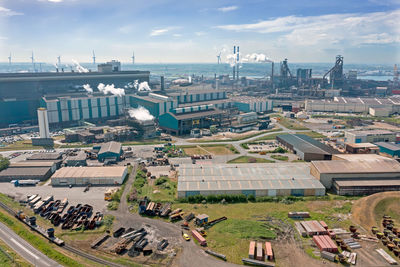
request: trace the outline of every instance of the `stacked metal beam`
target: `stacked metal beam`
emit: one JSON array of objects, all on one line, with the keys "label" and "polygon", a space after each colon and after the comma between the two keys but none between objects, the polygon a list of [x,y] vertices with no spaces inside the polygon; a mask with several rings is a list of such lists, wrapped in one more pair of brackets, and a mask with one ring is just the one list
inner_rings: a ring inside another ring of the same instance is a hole
[{"label": "stacked metal beam", "polygon": [[338,252],[338,248],[331,238],[330,239],[329,235],[316,235],[312,237],[314,242],[321,251],[326,251],[334,253],[336,253]]}]

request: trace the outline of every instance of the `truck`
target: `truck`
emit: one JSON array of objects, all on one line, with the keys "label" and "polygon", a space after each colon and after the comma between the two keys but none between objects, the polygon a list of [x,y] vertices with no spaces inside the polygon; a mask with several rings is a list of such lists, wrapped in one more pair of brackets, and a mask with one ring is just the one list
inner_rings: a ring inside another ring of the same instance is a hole
[{"label": "truck", "polygon": [[111,201],[112,197],[112,195],[116,193],[119,189],[117,188],[111,188],[107,190],[104,194],[104,200],[107,201]]}]

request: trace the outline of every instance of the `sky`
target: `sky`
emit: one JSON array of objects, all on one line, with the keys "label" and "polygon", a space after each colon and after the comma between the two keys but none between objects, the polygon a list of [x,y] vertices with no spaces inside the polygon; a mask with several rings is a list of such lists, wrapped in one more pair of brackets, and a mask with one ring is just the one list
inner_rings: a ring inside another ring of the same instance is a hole
[{"label": "sky", "polygon": [[37,62],[55,63],[58,55],[64,63],[73,60],[81,62],[91,62],[92,53],[94,49],[98,63],[114,59],[129,63],[134,50],[137,63],[217,63],[217,55],[222,52],[222,62],[226,60],[235,45],[239,45],[241,54],[263,53],[272,61],[281,61],[286,57],[291,62],[334,62],[336,55],[341,54],[347,63],[365,63],[392,64],[400,62],[400,0],[265,0],[185,0],[179,1],[156,0],[0,0],[0,62],[7,62],[11,52],[13,62],[28,62],[33,51]]}]

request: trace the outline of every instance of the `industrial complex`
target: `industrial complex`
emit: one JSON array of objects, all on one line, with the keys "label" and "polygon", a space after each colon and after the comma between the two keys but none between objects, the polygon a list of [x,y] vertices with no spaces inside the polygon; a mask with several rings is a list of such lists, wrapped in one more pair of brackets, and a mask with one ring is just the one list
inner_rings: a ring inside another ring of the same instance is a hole
[{"label": "industrial complex", "polygon": [[[194,262],[210,266],[238,264],[261,266],[319,266],[332,261],[355,266],[384,266],[400,255],[399,231],[391,217],[398,217],[392,210],[398,210],[400,183],[400,86],[397,65],[393,69],[393,80],[365,79],[366,71],[345,68],[343,56],[337,55],[333,64],[327,68],[294,67],[287,58],[278,63],[256,54],[243,56],[238,45],[234,47],[228,72],[220,70],[221,52],[214,73],[208,77],[203,72],[178,75],[172,75],[167,68],[157,74],[146,70],[121,70],[125,65],[115,60],[96,65],[94,56],[91,70],[81,67],[69,70],[58,66],[53,72],[0,73],[0,183],[0,213],[7,212],[31,229],[60,247],[59,251],[85,258],[82,266],[92,261],[99,265],[120,267],[128,262],[140,265],[191,266]],[[259,59],[262,63],[262,73],[245,76],[245,70]],[[378,204],[383,213],[376,217]],[[96,228],[92,235],[81,234]],[[197,240],[192,246],[185,245],[193,239]],[[379,250],[384,245],[388,247],[387,252]],[[383,216],[382,224],[375,218]]]}]

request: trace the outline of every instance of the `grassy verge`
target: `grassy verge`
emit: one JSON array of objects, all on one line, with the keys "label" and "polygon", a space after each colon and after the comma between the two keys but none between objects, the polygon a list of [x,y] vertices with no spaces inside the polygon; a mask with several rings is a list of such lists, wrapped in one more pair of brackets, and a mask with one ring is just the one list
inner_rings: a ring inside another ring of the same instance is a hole
[{"label": "grassy verge", "polygon": [[400,206],[400,198],[396,197],[387,197],[389,198],[385,198],[378,202],[374,209],[375,219],[377,223],[377,225],[380,225],[383,215],[387,215],[391,216],[394,221],[395,219],[395,222],[400,222],[400,215],[398,211]]},{"label": "grassy verge", "polygon": [[133,168],[134,167],[130,166],[128,168],[128,173],[126,178],[125,178],[123,183],[117,192],[114,193],[111,197],[111,201],[107,206],[108,209],[111,210],[117,210],[120,202],[121,201],[121,197],[125,189],[127,181],[129,178],[131,174]]},{"label": "grassy verge", "polygon": [[227,162],[228,163],[236,164],[237,163],[274,163],[275,161],[270,160],[262,158],[259,158],[247,156],[240,156],[240,157],[233,159]]},{"label": "grassy verge", "polygon": [[[23,141],[18,141],[4,147],[0,147],[0,151],[21,150],[41,150],[46,149],[49,147],[37,146],[33,146],[31,140],[21,140]],[[54,148],[58,148],[59,146],[60,145],[54,144]]]},{"label": "grassy verge", "polygon": [[317,132],[313,131],[308,131],[306,132],[296,132],[296,134],[303,134],[308,136],[312,138],[325,138],[327,137]]},{"label": "grassy verge", "polygon": [[31,264],[24,259],[7,245],[6,243],[1,240],[0,241],[0,266],[24,267],[32,266]]},{"label": "grassy verge", "polygon": [[[146,184],[137,192],[141,192],[138,194],[139,198],[144,198],[145,195],[153,201],[158,202],[174,202],[175,200],[177,189],[177,182],[173,181],[170,179],[166,177],[162,177],[157,179],[154,183],[154,185]],[[158,184],[157,183],[158,181],[162,181]]]},{"label": "grassy verge", "polygon": [[289,157],[288,156],[278,155],[271,155],[271,159],[272,158],[276,160],[284,161],[288,161],[289,159]]}]

